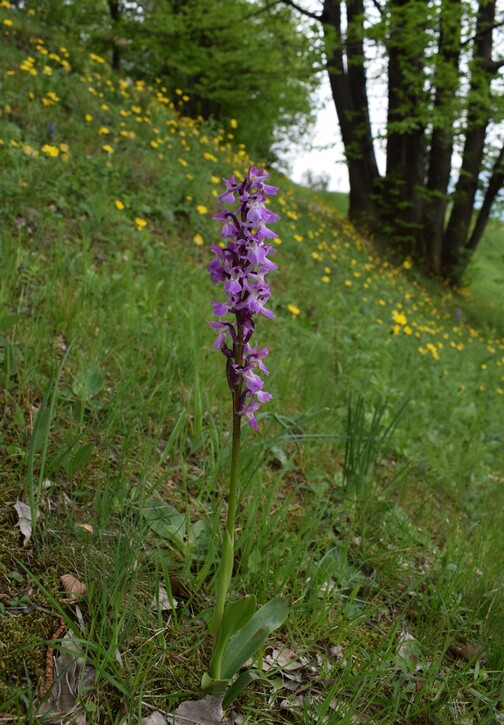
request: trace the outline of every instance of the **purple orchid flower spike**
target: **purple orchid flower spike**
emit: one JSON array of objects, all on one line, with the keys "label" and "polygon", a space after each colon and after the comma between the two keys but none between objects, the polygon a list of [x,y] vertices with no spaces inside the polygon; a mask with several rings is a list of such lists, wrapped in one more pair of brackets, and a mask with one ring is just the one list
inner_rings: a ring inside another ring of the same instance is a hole
[{"label": "purple orchid flower spike", "polygon": [[263,390],[263,381],[255,369],[267,375],[268,371],[262,362],[269,348],[252,348],[249,343],[255,328],[254,316],[260,314],[270,318],[275,314],[265,306],[271,294],[268,283],[264,279],[267,273],[277,267],[267,256],[277,251],[263,241],[277,236],[268,227],[280,219],[279,215],[266,208],[266,196],[276,194],[279,188],[265,183],[269,176],[263,169],[251,166],[243,182],[238,182],[234,175],[229,179],[224,179],[226,190],[218,197],[220,201],[236,208],[232,209],[223,208],[213,217],[223,224],[221,235],[227,242],[225,249],[213,244],[211,249],[215,256],[208,266],[212,281],[216,284],[222,282],[226,296],[226,302],[213,302],[213,312],[218,317],[224,317],[228,312],[235,316],[234,324],[221,319],[208,323],[218,332],[214,347],[222,351],[228,360],[228,383],[233,395],[233,408],[236,415],[243,416],[254,429],[258,427],[255,415],[261,404],[271,399],[271,394]]},{"label": "purple orchid flower spike", "polygon": [[[253,429],[258,430],[256,415],[261,405],[270,400],[272,395],[264,389],[264,378],[269,372],[264,362],[270,348],[251,344],[259,314],[272,318],[274,314],[267,306],[271,293],[265,278],[269,271],[278,268],[268,257],[276,250],[264,241],[275,236],[269,227],[281,217],[266,207],[266,197],[277,193],[278,189],[265,183],[269,176],[262,168],[250,167],[243,181],[238,183],[234,175],[229,179],[224,179],[225,190],[218,198],[225,206],[213,218],[222,223],[221,244],[211,246],[214,257],[207,267],[214,284],[222,283],[225,299],[212,302],[214,315],[219,319],[208,322],[217,335],[213,347],[221,350],[226,358],[226,373],[229,388],[232,394],[232,431],[229,485],[225,528],[222,539],[221,558],[215,581],[215,608],[213,622],[214,645],[209,672],[202,677],[202,689],[212,695],[221,695],[231,683],[239,665],[231,671],[223,668],[229,666],[228,648],[230,636],[239,649],[256,637],[258,647],[262,646],[265,626],[262,618],[256,619],[254,596],[226,604],[233,571],[234,561],[235,521],[240,497],[239,472],[240,437],[244,418]],[[282,616],[276,622],[274,629],[286,618],[288,610],[287,604],[279,598],[264,605],[259,611],[282,611]],[[255,628],[253,638],[248,630],[244,633],[243,626],[249,628],[252,624]],[[245,624],[238,628],[237,611]],[[232,315],[231,321],[225,317]]]}]

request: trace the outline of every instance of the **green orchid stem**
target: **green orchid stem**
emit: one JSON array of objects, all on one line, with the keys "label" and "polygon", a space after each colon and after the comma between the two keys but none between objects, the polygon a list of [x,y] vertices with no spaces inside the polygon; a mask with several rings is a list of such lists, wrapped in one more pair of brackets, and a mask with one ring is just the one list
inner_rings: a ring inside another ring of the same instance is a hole
[{"label": "green orchid stem", "polygon": [[223,612],[232,574],[234,558],[234,534],[236,511],[238,499],[238,473],[241,426],[241,417],[233,410],[233,428],[230,483],[225,534],[223,540],[222,555],[218,574],[214,623],[214,629],[216,640],[219,635]]},{"label": "green orchid stem", "polygon": [[[216,598],[214,617],[214,664],[212,677],[216,679],[220,678],[222,652],[218,652],[216,648],[219,638],[226,599],[232,576],[234,561],[234,544],[235,522],[239,493],[239,460],[241,429],[241,417],[238,413],[240,403],[242,384],[240,383],[234,391],[232,396],[233,404],[233,422],[230,481],[226,525],[223,539],[221,560],[217,577]],[[238,346],[237,360],[240,365],[243,357],[243,341]]]}]

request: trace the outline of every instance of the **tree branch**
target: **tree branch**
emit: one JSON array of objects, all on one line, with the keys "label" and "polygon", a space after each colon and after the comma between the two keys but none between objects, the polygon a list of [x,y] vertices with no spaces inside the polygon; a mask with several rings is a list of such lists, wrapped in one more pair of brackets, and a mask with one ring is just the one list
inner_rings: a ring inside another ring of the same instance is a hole
[{"label": "tree branch", "polygon": [[297,3],[292,0],[278,0],[286,5],[291,7],[296,10],[303,15],[319,22],[323,22],[323,14],[317,14],[307,10],[298,5]]},{"label": "tree branch", "polygon": [[477,40],[481,37],[488,33],[490,33],[494,30],[504,26],[504,21],[500,21],[502,22],[492,24],[492,25],[476,32],[476,33],[460,43],[460,46],[463,47]]}]

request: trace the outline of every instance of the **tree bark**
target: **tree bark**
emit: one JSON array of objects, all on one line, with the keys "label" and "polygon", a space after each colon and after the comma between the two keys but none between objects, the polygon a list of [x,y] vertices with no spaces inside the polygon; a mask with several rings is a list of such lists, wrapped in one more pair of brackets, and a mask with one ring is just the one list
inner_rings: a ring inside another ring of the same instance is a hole
[{"label": "tree bark", "polygon": [[369,108],[367,94],[362,35],[363,9],[362,0],[350,0],[348,7],[349,38],[343,43],[341,16],[342,3],[338,0],[325,0],[322,18],[327,45],[327,66],[332,93],[339,121],[346,157],[350,182],[349,216],[352,221],[362,225],[371,220],[374,214],[373,191],[378,172],[370,125]]},{"label": "tree bark", "polygon": [[121,13],[120,0],[108,0],[109,11],[112,22],[112,68],[117,71],[120,71],[121,61],[121,54],[119,46],[116,41],[115,34],[117,31],[117,27],[120,20]]},{"label": "tree bark", "polygon": [[495,161],[489,183],[487,188],[482,206],[478,213],[477,217],[467,248],[472,252],[476,249],[480,241],[490,216],[491,209],[497,195],[504,185],[504,145]]},{"label": "tree bark", "polygon": [[461,168],[454,194],[454,201],[449,221],[443,240],[443,248],[442,271],[444,276],[456,281],[460,274],[459,264],[465,267],[466,261],[462,259],[462,253],[468,244],[468,237],[478,185],[479,174],[482,166],[485,141],[490,114],[490,94],[491,74],[489,70],[492,63],[492,28],[494,23],[496,0],[481,0],[477,12],[477,21],[472,64],[467,125]]},{"label": "tree bark", "polygon": [[422,221],[422,196],[421,191],[425,181],[425,93],[423,88],[427,0],[423,0],[422,13],[411,14],[409,0],[391,0],[390,28],[387,43],[389,56],[388,75],[387,158],[386,177],[382,185],[381,202],[381,215],[395,241],[415,256],[417,249],[417,239],[420,233]]},{"label": "tree bark", "polygon": [[453,149],[453,126],[457,111],[454,102],[459,85],[460,33],[462,13],[461,0],[444,0],[441,7],[439,21],[439,40],[434,82],[435,94],[432,117],[433,125],[430,145],[426,199],[423,212],[422,251],[429,268],[437,275],[441,275],[442,253],[442,244],[448,198],[448,187],[451,173]]}]

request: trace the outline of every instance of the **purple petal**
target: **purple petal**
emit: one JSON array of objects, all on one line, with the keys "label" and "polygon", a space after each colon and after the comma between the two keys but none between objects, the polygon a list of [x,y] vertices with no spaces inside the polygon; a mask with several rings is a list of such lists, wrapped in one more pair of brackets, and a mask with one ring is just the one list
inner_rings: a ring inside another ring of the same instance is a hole
[{"label": "purple petal", "polygon": [[213,310],[214,314],[218,316],[223,316],[227,314],[228,310],[228,306],[224,303],[214,301],[212,302]]}]

